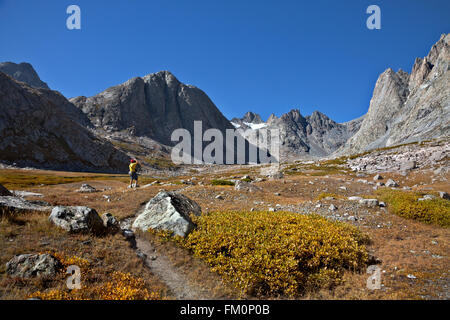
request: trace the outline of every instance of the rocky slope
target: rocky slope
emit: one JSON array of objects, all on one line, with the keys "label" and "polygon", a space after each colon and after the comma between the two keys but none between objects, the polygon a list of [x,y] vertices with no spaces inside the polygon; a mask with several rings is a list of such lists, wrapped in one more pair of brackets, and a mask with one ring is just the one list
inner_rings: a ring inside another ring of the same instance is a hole
[{"label": "rocky slope", "polygon": [[128,156],[114,148],[110,143],[100,140],[87,128],[90,124],[89,119],[58,92],[47,89],[37,89],[16,81],[0,71],[0,161],[7,163],[15,163],[20,166],[31,166],[41,168],[82,171],[122,172],[127,170]]},{"label": "rocky slope", "polygon": [[18,81],[24,82],[32,87],[37,88],[42,88],[49,89],[48,85],[40,79],[38,75],[32,66],[28,63],[22,63],[18,64],[11,62],[4,62],[0,64],[0,72],[2,72],[9,75],[13,78]]},{"label": "rocky slope", "polygon": [[124,83],[110,88],[92,97],[77,97],[70,100],[87,115],[96,128],[105,130],[110,132],[125,131],[134,136],[144,136],[166,145],[175,145],[171,140],[171,135],[174,130],[180,128],[186,128],[193,136],[194,130],[194,120],[201,120],[203,129],[215,128],[223,131],[234,128],[204,92],[196,87],[181,83],[174,75],[167,71],[162,71],[142,77],[138,77],[131,79]]},{"label": "rocky slope", "polygon": [[386,70],[379,78],[376,84],[368,112],[362,121],[361,128],[337,153],[342,154],[355,153],[371,149],[423,140],[450,136],[450,45],[450,34],[440,36],[440,40],[432,47],[428,55],[423,59],[417,58],[410,74],[401,70],[395,72],[391,69]]}]

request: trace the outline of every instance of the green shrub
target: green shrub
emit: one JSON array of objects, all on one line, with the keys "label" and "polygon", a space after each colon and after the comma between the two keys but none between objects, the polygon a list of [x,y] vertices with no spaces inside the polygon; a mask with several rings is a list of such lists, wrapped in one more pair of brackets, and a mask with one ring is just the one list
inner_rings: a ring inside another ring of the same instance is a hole
[{"label": "green shrub", "polygon": [[351,225],[330,221],[317,215],[303,215],[286,212],[220,212],[193,218],[198,227],[180,243],[192,250],[195,255],[205,260],[213,270],[244,293],[259,296],[297,296],[311,289],[338,284],[345,269],[358,270],[367,262],[367,254],[364,244],[368,242],[368,238]]},{"label": "green shrub", "polygon": [[235,184],[234,182],[226,180],[215,179],[211,181],[211,184],[216,186],[220,185],[227,186],[234,186]]}]

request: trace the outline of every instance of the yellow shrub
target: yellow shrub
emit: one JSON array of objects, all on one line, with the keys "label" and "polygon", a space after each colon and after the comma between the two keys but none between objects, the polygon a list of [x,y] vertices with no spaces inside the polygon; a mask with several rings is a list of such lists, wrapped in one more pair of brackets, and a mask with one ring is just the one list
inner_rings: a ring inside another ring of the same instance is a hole
[{"label": "yellow shrub", "polygon": [[450,201],[445,199],[437,198],[432,200],[418,201],[418,199],[424,194],[413,192],[407,192],[398,190],[384,189],[376,191],[382,201],[386,202],[390,211],[393,213],[403,217],[416,220],[430,224],[436,224],[445,227],[450,227]]},{"label": "yellow shrub", "polygon": [[208,263],[212,269],[245,293],[257,295],[272,295],[297,296],[307,289],[338,284],[344,269],[358,270],[367,262],[367,253],[363,243],[368,239],[355,228],[349,225],[330,221],[317,215],[303,215],[286,212],[221,212],[194,218],[198,227],[183,241],[184,245]]},{"label": "yellow shrub", "polygon": [[[81,289],[67,290],[55,289],[45,292],[38,291],[32,294],[29,298],[39,298],[45,300],[156,300],[161,299],[160,293],[150,292],[146,287],[143,279],[133,277],[130,273],[117,272],[113,272],[110,281],[104,282],[97,285],[82,283]],[[60,252],[46,252],[53,255],[60,261],[63,267],[60,271],[62,275],[65,275],[65,270],[71,265],[76,265],[81,268],[82,279],[91,277],[96,274],[96,269],[92,268],[88,260],[77,256],[69,256]]]},{"label": "yellow shrub", "polygon": [[105,283],[98,286],[86,287],[80,289],[68,290],[60,290],[58,289],[47,292],[36,292],[31,295],[30,298],[39,298],[45,300],[156,300],[161,299],[160,295],[154,292],[150,292],[146,289],[144,280],[138,278],[134,278],[130,273],[113,272],[111,281]]}]

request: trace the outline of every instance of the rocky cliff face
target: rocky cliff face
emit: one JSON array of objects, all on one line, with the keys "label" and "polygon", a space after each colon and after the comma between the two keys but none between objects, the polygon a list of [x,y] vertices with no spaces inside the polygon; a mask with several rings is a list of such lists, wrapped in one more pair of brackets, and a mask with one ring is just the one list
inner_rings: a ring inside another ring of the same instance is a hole
[{"label": "rocky cliff face", "polygon": [[194,130],[194,120],[201,120],[203,129],[215,128],[223,131],[234,128],[204,92],[193,86],[182,84],[168,70],[141,77],[134,78],[120,85],[112,87],[93,97],[78,97],[70,100],[87,115],[96,128],[112,131],[125,131],[136,136],[145,136],[166,145],[174,145],[170,138],[173,131],[179,128],[186,128],[193,136]]},{"label": "rocky cliff face", "polygon": [[98,139],[85,126],[89,126],[89,121],[85,115],[56,91],[32,88],[24,83],[16,81],[0,71],[0,160],[7,163],[15,163],[20,166],[31,166],[41,168],[82,171],[122,172],[127,170],[128,158],[125,154],[117,150],[109,143]]},{"label": "rocky cliff face", "polygon": [[450,35],[443,35],[440,39],[432,48],[426,58],[417,58],[410,74],[401,70],[395,73],[391,68],[387,70],[378,78],[368,112],[364,118],[360,129],[337,153],[342,154],[356,153],[371,149],[434,138],[449,137],[450,133]]},{"label": "rocky cliff face", "polygon": [[48,85],[40,79],[38,75],[32,66],[28,63],[22,63],[18,64],[10,62],[4,62],[0,64],[0,71],[10,76],[16,80],[26,83],[32,87],[37,88],[42,88],[49,89]]},{"label": "rocky cliff face", "polygon": [[362,118],[341,124],[335,122],[322,113],[315,111],[309,116],[303,117],[299,110],[294,109],[279,118],[272,114],[269,118],[266,123],[260,121],[260,116],[248,112],[242,119],[235,118],[231,121],[234,125],[244,129],[253,129],[257,130],[261,128],[272,130],[272,129],[280,129],[280,150],[283,157],[320,157],[329,155],[343,145],[353,134],[359,130]]}]

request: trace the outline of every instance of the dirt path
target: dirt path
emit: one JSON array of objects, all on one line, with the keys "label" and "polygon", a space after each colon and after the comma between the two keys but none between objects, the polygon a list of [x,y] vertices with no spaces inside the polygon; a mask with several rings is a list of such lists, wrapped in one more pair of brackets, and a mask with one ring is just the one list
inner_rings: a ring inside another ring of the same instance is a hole
[{"label": "dirt path", "polygon": [[168,287],[175,298],[179,300],[205,300],[214,298],[214,294],[207,289],[196,286],[189,282],[184,273],[177,269],[165,255],[160,252],[156,252],[156,248],[148,240],[137,237],[136,240],[136,244],[137,250],[146,255],[144,260],[147,267],[149,267],[152,273],[159,277]]}]

